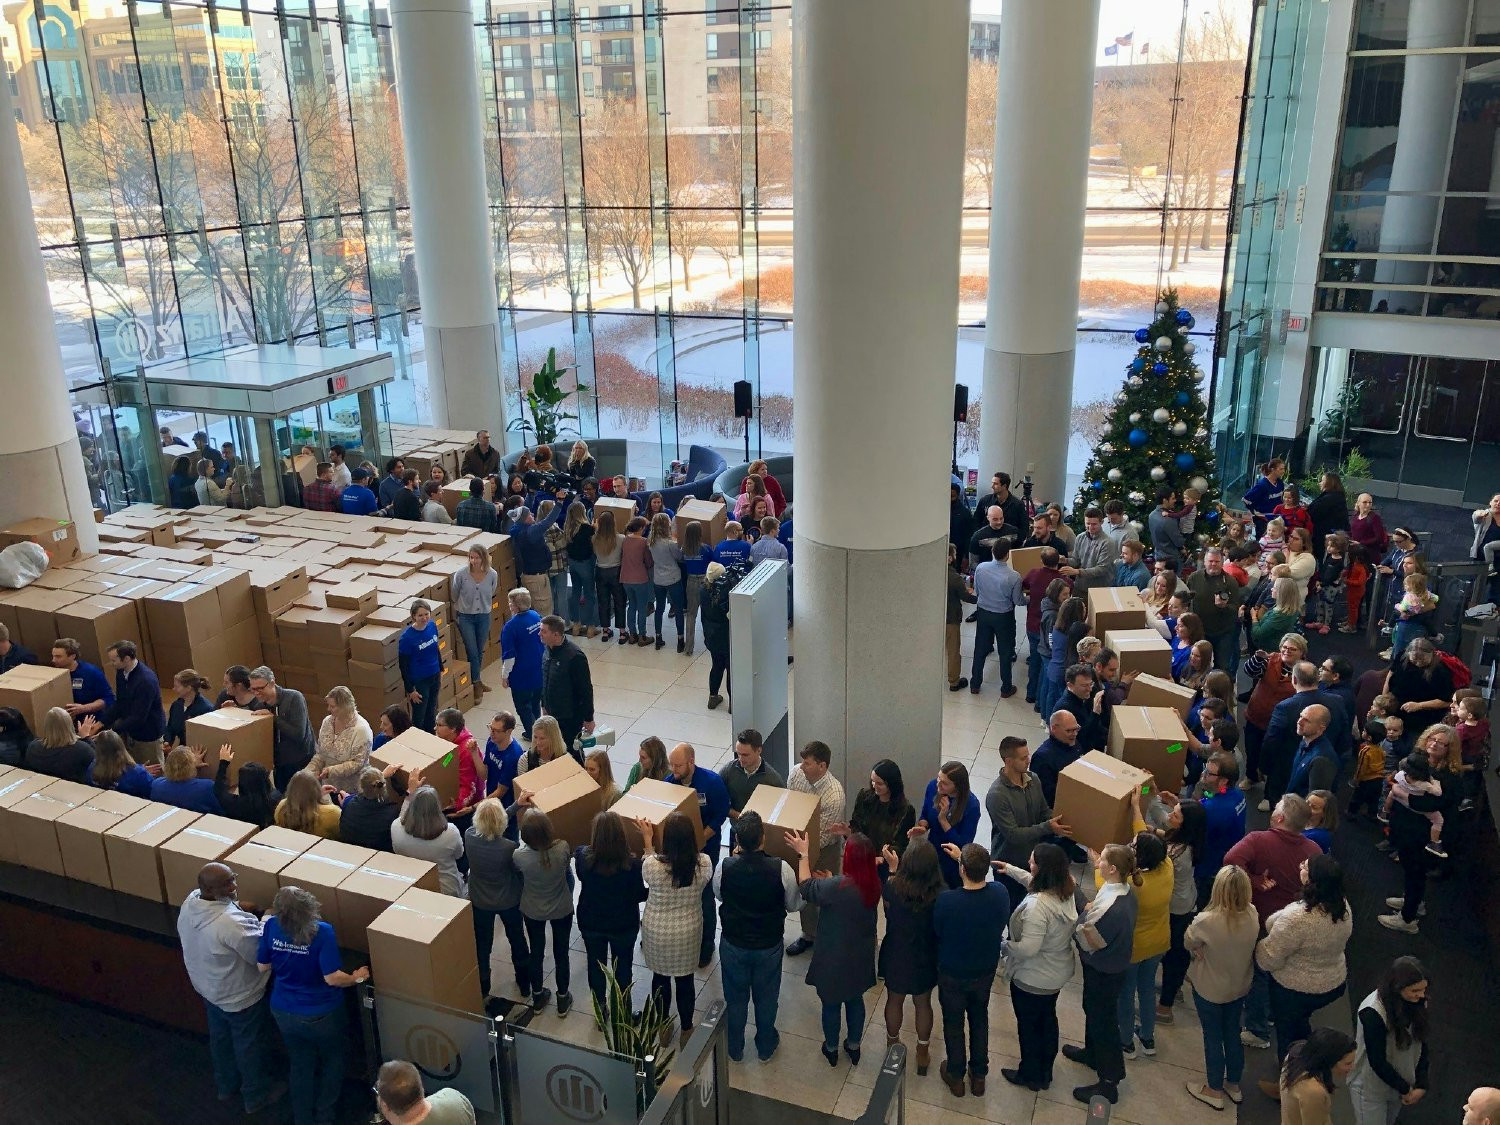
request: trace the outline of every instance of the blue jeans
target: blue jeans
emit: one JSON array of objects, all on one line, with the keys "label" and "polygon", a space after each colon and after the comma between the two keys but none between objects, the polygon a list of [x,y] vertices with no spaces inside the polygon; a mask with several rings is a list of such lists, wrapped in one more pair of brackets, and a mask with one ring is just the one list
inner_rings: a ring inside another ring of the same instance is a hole
[{"label": "blue jeans", "polygon": [[209,1045],[215,1082],[219,1096],[227,1100],[241,1095],[247,1114],[253,1114],[264,1107],[271,1084],[269,1071],[271,1034],[269,991],[258,1002],[238,1012],[228,1012],[205,1000],[209,1033]]},{"label": "blue jeans", "polygon": [[526,691],[520,690],[512,686],[511,692],[518,718],[521,722],[524,736],[529,740],[532,733],[532,728],[537,718],[540,717],[542,693],[541,689]]},{"label": "blue jeans", "polygon": [[1026,693],[1026,701],[1034,703],[1038,701],[1046,663],[1040,652],[1040,632],[1035,633],[1027,630],[1028,652],[1027,664],[1028,674]]},{"label": "blue jeans", "polygon": [[1271,1030],[1271,1014],[1269,994],[1269,974],[1254,965],[1251,989],[1245,1001],[1243,1022],[1245,1030],[1261,1039],[1269,1039]]},{"label": "blue jeans", "polygon": [[438,705],[438,697],[441,681],[440,675],[413,682],[412,688],[421,696],[420,702],[409,703],[413,726],[428,733],[433,733]]},{"label": "blue jeans", "polygon": [[1200,1019],[1204,1048],[1206,1085],[1212,1090],[1222,1090],[1226,1081],[1237,1086],[1242,1078],[1244,1062],[1244,1048],[1239,1037],[1241,1015],[1246,1001],[1243,997],[1224,1004],[1210,1003],[1194,991],[1194,1000]]},{"label": "blue jeans", "polygon": [[863,994],[843,1001],[822,1002],[821,1013],[824,1042],[829,1049],[837,1049],[839,1043],[841,1015],[846,1023],[848,1034],[844,1041],[857,1046],[862,1038],[865,1020],[865,1003]]},{"label": "blue jeans", "polygon": [[484,653],[488,644],[491,621],[490,614],[486,612],[471,614],[455,614],[457,626],[464,645],[470,667],[472,682],[479,683]]},{"label": "blue jeans", "polygon": [[273,1016],[282,1036],[290,1061],[290,1099],[296,1125],[331,1125],[335,1120],[336,1109],[343,1078],[349,1028],[341,995],[337,1006],[327,1013],[308,1016],[273,1009]]},{"label": "blue jeans", "polygon": [[719,951],[722,984],[726,1006],[727,1049],[731,1058],[738,1061],[743,1057],[748,1009],[753,997],[756,1021],[755,1044],[758,1057],[764,1061],[775,1052],[779,1043],[779,1033],[775,1026],[778,1012],[783,950],[780,941],[766,949],[744,949],[722,940]]},{"label": "blue jeans", "polygon": [[1214,667],[1231,673],[1235,669],[1238,652],[1238,643],[1239,631],[1237,625],[1222,634],[1209,638],[1214,651]]},{"label": "blue jeans", "polygon": [[1063,689],[1060,678],[1054,679],[1049,666],[1043,673],[1043,677],[1037,701],[1039,705],[1040,713],[1044,721],[1048,720]]},{"label": "blue jeans", "polygon": [[654,585],[654,626],[656,635],[661,636],[664,609],[669,601],[676,612],[676,632],[680,640],[684,634],[684,608],[685,600],[683,583],[681,581],[668,585]]},{"label": "blue jeans", "polygon": [[1121,1044],[1127,1047],[1133,1042],[1137,1026],[1142,1040],[1154,1040],[1155,1008],[1157,999],[1156,974],[1164,955],[1160,954],[1131,965],[1125,974],[1117,1005]]},{"label": "blue jeans", "polygon": [[564,569],[555,573],[549,574],[548,579],[553,605],[553,613],[561,616],[567,604],[568,584],[568,569]]},{"label": "blue jeans", "polygon": [[596,605],[595,576],[595,561],[591,558],[582,561],[570,560],[568,564],[568,574],[571,580],[567,604],[568,609],[567,618],[571,623],[595,628],[599,623]]},{"label": "blue jeans", "polygon": [[652,601],[652,583],[623,583],[626,596],[626,631],[639,637],[646,635],[647,618]]}]

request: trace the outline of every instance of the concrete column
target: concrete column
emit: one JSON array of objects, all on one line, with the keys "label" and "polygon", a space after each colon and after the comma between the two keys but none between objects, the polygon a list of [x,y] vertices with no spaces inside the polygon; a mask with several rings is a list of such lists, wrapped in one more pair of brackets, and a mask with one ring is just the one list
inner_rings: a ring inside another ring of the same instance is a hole
[{"label": "concrete column", "polygon": [[[5,402],[0,414],[0,476],[7,484],[0,492],[0,527],[36,516],[74,522],[81,550],[90,554],[97,552],[98,540],[85,468],[72,413],[29,190],[14,123],[15,117],[8,84],[0,81],[0,264],[0,339],[5,341],[4,361],[0,363],[0,394]],[[150,452],[157,445],[154,434],[142,436]]]},{"label": "concrete column", "polygon": [[[797,622],[794,741],[824,740],[834,751],[834,766],[851,792],[868,784],[869,767],[882,756],[898,760],[915,792],[939,765],[945,596],[947,461],[955,354],[967,62],[967,0],[820,0],[793,7],[798,126],[794,132],[794,252],[800,273],[795,297],[796,460],[794,596]],[[897,450],[927,451],[906,460],[911,468],[891,474],[890,455]]]},{"label": "concrete column", "polygon": [[[1448,179],[1448,154],[1465,56],[1454,54],[1413,54],[1405,57],[1396,145],[1389,185],[1389,192],[1442,192]],[[1382,214],[1378,248],[1381,253],[1431,254],[1440,202],[1434,195],[1388,195]],[[1468,10],[1466,0],[1411,0],[1408,16],[1407,47],[1412,49],[1461,46],[1464,40]],[[1393,313],[1404,306],[1411,313],[1422,298],[1399,288],[1404,285],[1426,285],[1429,267],[1428,261],[1377,261],[1374,280],[1392,283],[1393,289],[1373,293],[1372,308],[1384,299]]]},{"label": "concrete column", "polygon": [[995,160],[990,231],[989,281],[980,432],[980,480],[997,471],[1008,471],[1017,482],[1030,471],[1038,501],[1061,499],[1066,495],[1067,431],[1055,423],[1071,406],[1087,184],[1099,0],[1047,0],[1043,3],[1008,3],[1000,26]]},{"label": "concrete column", "polygon": [[432,416],[435,426],[469,429],[485,426],[504,435],[507,423],[502,385],[502,346],[497,307],[497,289],[484,160],[482,115],[471,5],[463,0],[393,0],[391,7],[396,58],[398,100],[401,114]]}]

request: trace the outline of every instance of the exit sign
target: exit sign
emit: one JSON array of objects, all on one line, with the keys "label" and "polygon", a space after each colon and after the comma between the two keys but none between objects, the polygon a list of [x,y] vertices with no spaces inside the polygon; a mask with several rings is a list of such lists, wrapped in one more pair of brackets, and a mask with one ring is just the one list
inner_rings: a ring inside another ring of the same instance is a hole
[{"label": "exit sign", "polygon": [[340,374],[327,378],[328,390],[330,394],[342,394],[347,392],[349,388],[349,378],[347,374]]},{"label": "exit sign", "polygon": [[1307,331],[1308,321],[1308,317],[1304,314],[1290,314],[1287,319],[1287,330],[1290,332],[1303,332]]}]

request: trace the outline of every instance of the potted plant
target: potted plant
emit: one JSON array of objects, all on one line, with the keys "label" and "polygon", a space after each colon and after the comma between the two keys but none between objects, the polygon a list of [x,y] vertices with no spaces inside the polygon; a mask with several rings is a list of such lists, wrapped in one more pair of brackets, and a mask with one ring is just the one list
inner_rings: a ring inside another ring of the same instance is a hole
[{"label": "potted plant", "polygon": [[659,1004],[653,996],[638,1013],[632,1013],[630,995],[622,992],[613,972],[605,964],[604,973],[607,989],[604,1005],[596,997],[592,1000],[595,1022],[603,1035],[606,1048],[615,1053],[636,1060],[639,1070],[645,1074],[645,1082],[638,1091],[637,1113],[644,1112],[669,1072],[677,1050],[670,1046],[676,1021],[668,1005]]},{"label": "potted plant", "polygon": [[1331,404],[1318,423],[1318,439],[1338,450],[1354,440],[1350,430],[1360,424],[1364,384],[1347,379],[1340,387]]},{"label": "potted plant", "polygon": [[568,398],[574,393],[588,391],[587,385],[578,382],[572,391],[560,385],[563,375],[573,368],[559,368],[556,364],[556,348],[549,348],[544,366],[533,375],[531,387],[525,390],[525,405],[521,416],[511,421],[507,429],[534,433],[536,444],[550,445],[563,436],[578,436],[578,430],[571,428],[565,429],[563,424],[570,420],[577,421],[580,415],[565,409]]}]

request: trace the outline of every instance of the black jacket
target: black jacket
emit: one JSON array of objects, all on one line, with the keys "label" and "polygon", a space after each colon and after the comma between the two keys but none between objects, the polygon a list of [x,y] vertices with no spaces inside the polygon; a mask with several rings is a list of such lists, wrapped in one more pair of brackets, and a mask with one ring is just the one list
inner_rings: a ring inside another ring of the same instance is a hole
[{"label": "black jacket", "polygon": [[1015,528],[1028,527],[1030,522],[1023,502],[1012,490],[1005,501],[999,501],[993,492],[980,498],[974,509],[974,526],[976,531],[987,522],[987,512],[990,506],[999,505],[1003,510],[1005,523]]},{"label": "black jacket", "polygon": [[28,649],[12,641],[9,651],[0,658],[0,674],[7,672],[20,665],[35,665],[39,663],[35,654]]},{"label": "black jacket", "polygon": [[1341,491],[1319,493],[1307,506],[1307,511],[1312,524],[1313,551],[1321,555],[1325,537],[1338,531],[1349,532],[1349,513],[1346,494]]},{"label": "black jacket", "polygon": [[341,811],[339,837],[342,842],[386,852],[392,851],[391,825],[399,817],[402,807],[400,801],[386,801],[374,800],[352,793],[343,803]]},{"label": "black jacket", "polygon": [[422,502],[417,493],[403,487],[395,495],[390,507],[390,513],[393,518],[417,522],[422,522]]},{"label": "black jacket", "polygon": [[224,815],[232,819],[257,825],[262,828],[270,826],[274,818],[274,811],[281,798],[280,792],[271,786],[266,803],[230,791],[229,762],[219,760],[215,778],[214,792]]},{"label": "black jacket", "polygon": [[587,658],[573,642],[565,638],[558,646],[549,649],[544,663],[542,704],[546,712],[565,726],[575,723],[591,721],[594,717],[593,687]]}]

